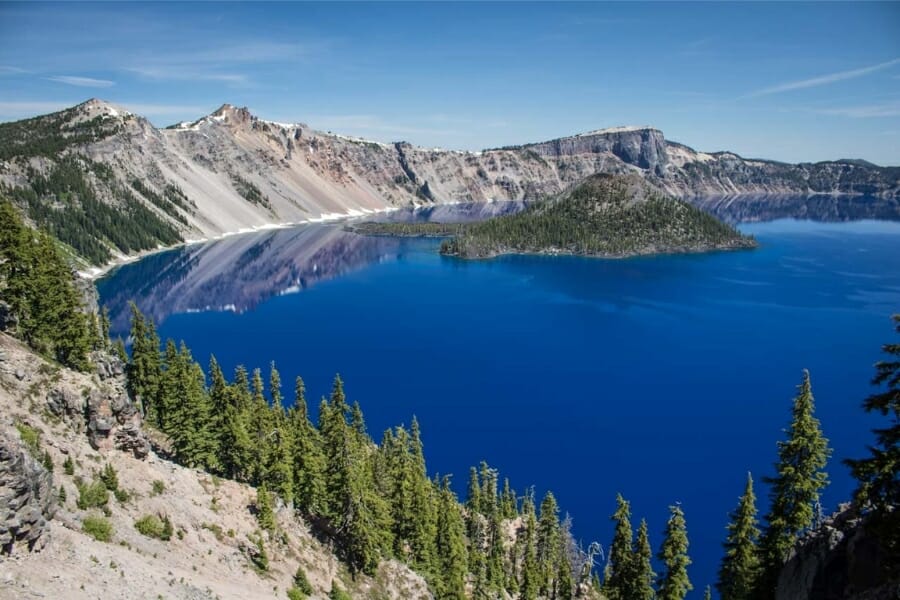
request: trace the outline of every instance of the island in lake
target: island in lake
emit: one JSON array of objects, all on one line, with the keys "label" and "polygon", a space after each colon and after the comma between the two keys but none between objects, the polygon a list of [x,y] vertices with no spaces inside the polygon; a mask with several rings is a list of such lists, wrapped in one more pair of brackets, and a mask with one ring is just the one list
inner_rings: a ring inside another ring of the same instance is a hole
[{"label": "island in lake", "polygon": [[351,230],[361,234],[431,237],[447,237],[440,248],[442,254],[464,258],[487,258],[505,254],[577,255],[615,258],[632,256],[754,248],[755,240],[713,216],[683,201],[668,196],[637,175],[614,175],[600,174],[589,177],[569,190],[549,199],[529,205],[521,212],[474,223],[364,223],[352,226]]}]

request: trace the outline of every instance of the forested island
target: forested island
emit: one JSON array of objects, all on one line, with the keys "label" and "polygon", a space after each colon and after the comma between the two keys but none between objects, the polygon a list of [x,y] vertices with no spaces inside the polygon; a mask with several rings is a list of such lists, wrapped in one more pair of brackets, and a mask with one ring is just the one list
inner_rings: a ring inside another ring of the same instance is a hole
[{"label": "forested island", "polygon": [[365,223],[351,227],[352,231],[369,235],[391,235],[409,237],[448,237],[441,246],[441,254],[466,258],[487,258],[504,254],[578,255],[616,258],[629,256],[753,248],[757,245],[754,239],[683,201],[667,196],[636,175],[602,175],[589,177],[571,189],[555,197],[530,205],[520,213],[500,216],[477,223]]}]

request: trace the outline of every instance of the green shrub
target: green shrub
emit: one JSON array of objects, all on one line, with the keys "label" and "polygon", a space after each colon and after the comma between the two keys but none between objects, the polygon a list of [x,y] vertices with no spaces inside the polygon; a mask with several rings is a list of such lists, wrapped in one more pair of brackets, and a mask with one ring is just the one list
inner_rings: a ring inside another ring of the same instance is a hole
[{"label": "green shrub", "polygon": [[309,582],[305,572],[301,566],[298,566],[297,570],[294,576],[293,582],[295,587],[308,596],[313,593],[313,588]]},{"label": "green shrub", "polygon": [[54,464],[51,456],[48,451],[44,450],[42,458],[42,463],[44,467],[48,472],[53,473],[54,469]]},{"label": "green shrub", "polygon": [[118,483],[117,472],[111,464],[107,463],[101,472],[100,477],[101,480],[109,491],[116,491],[118,488]]},{"label": "green shrub", "polygon": [[287,590],[286,594],[289,600],[304,600],[309,596],[297,587],[292,587]]},{"label": "green shrub", "polygon": [[162,519],[155,515],[146,515],[133,523],[135,527],[142,535],[160,540],[167,541],[171,538],[172,532],[172,524],[167,516]]},{"label": "green shrub", "polygon": [[107,542],[111,540],[113,533],[113,528],[111,523],[106,518],[90,515],[83,520],[82,527],[83,531],[98,541]]},{"label": "green shrub", "polygon": [[101,508],[106,506],[108,502],[109,494],[105,485],[100,479],[95,479],[90,484],[80,483],[78,485],[79,497],[77,501],[77,507],[82,510],[93,508]]},{"label": "green shrub", "polygon": [[332,586],[329,595],[329,600],[352,600],[352,597],[345,591],[338,587],[336,583],[332,580]]},{"label": "green shrub", "polygon": [[74,462],[71,456],[67,456],[63,464],[64,469],[64,473],[69,476],[74,475]]},{"label": "green shrub", "polygon": [[117,501],[122,504],[127,503],[131,498],[131,494],[126,490],[122,488],[118,488],[114,490],[114,495]]},{"label": "green shrub", "polygon": [[224,533],[220,525],[211,523],[202,523],[201,527],[208,530],[214,534],[217,540],[221,542],[224,537]]},{"label": "green shrub", "polygon": [[65,503],[67,499],[67,495],[64,487],[60,486],[58,494],[58,499],[60,504],[65,504]]},{"label": "green shrub", "polygon": [[16,426],[22,440],[34,458],[42,458],[39,451],[40,447],[40,433],[35,429],[23,423],[18,423]]},{"label": "green shrub", "polygon": [[268,571],[269,565],[269,561],[267,553],[265,549],[262,536],[261,535],[254,540],[258,550],[257,554],[252,554],[250,557],[253,564],[259,571],[264,572]]},{"label": "green shrub", "polygon": [[165,490],[165,483],[161,480],[154,480],[152,483],[151,496],[161,495]]}]

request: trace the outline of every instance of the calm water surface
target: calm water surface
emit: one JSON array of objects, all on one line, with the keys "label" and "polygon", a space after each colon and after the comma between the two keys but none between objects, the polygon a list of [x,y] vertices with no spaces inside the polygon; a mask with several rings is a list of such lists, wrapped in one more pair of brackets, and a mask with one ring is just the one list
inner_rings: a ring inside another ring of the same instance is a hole
[{"label": "calm water surface", "polygon": [[[839,460],[863,453],[873,421],[860,410],[882,344],[896,339],[888,315],[900,310],[900,224],[876,222],[837,224],[780,221],[742,226],[761,242],[756,251],[617,260],[535,257],[510,257],[469,263],[437,255],[438,241],[365,238],[324,226],[237,237],[157,255],[122,268],[98,284],[103,301],[113,311],[115,330],[125,330],[124,302],[131,297],[160,323],[161,336],[184,339],[203,363],[212,352],[227,370],[239,364],[264,367],[275,359],[285,382],[303,375],[314,407],[340,371],[350,399],[360,401],[374,439],[387,427],[419,417],[431,471],[456,473],[455,487],[462,493],[469,466],[485,458],[520,490],[533,484],[539,497],[550,487],[573,518],[578,538],[610,543],[616,492],[631,500],[635,523],[646,516],[655,548],[659,546],[669,504],[681,502],[690,528],[694,598],[714,581],[727,514],[738,501],[748,469],[757,480],[771,473],[778,440],[788,422],[791,400],[804,368],[810,369],[819,418],[834,450],[825,510],[848,497],[853,485]],[[761,512],[767,507],[766,490],[759,484]]]}]

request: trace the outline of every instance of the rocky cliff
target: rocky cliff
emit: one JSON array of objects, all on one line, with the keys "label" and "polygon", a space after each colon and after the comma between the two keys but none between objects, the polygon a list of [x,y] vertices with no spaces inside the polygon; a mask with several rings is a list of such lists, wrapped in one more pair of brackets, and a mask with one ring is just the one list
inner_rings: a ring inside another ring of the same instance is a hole
[{"label": "rocky cliff", "polygon": [[867,520],[851,504],[845,504],[832,516],[828,518],[815,530],[799,541],[779,576],[775,600],[894,600],[900,596],[900,583],[886,581],[883,575],[887,555],[877,539],[867,528]]},{"label": "rocky cliff", "polygon": [[[171,463],[150,449],[140,427],[140,415],[124,390],[119,362],[94,355],[96,373],[79,373],[48,363],[18,341],[0,331],[0,598],[130,599],[159,597],[196,600],[260,598],[285,598],[299,566],[312,586],[311,599],[327,599],[333,582],[356,598],[432,598],[423,579],[396,561],[382,561],[375,578],[359,574],[354,580],[329,546],[314,535],[309,526],[284,505],[275,506],[278,534],[261,532],[254,511],[256,489]],[[168,540],[142,534],[135,524],[147,515],[170,519],[174,531]],[[99,499],[82,494],[108,465],[116,472],[117,486]],[[262,571],[254,561],[259,560],[258,539],[264,539],[269,566]]]},{"label": "rocky cliff", "polygon": [[669,193],[681,197],[744,194],[865,194],[878,196],[895,206],[900,195],[900,168],[882,168],[856,160],[794,165],[742,158],[732,153],[703,153],[665,139],[661,131],[647,127],[623,127],[596,131],[534,144],[474,152],[419,148],[405,143],[385,144],[321,132],[306,125],[270,122],[229,104],[196,121],[159,129],[142,117],[100,100],[91,100],[63,112],[0,126],[0,178],[5,194],[22,206],[34,221],[49,228],[91,263],[103,264],[118,254],[130,254],[178,241],[280,224],[365,214],[401,206],[501,199],[533,199],[555,194],[596,173],[638,173]]}]

